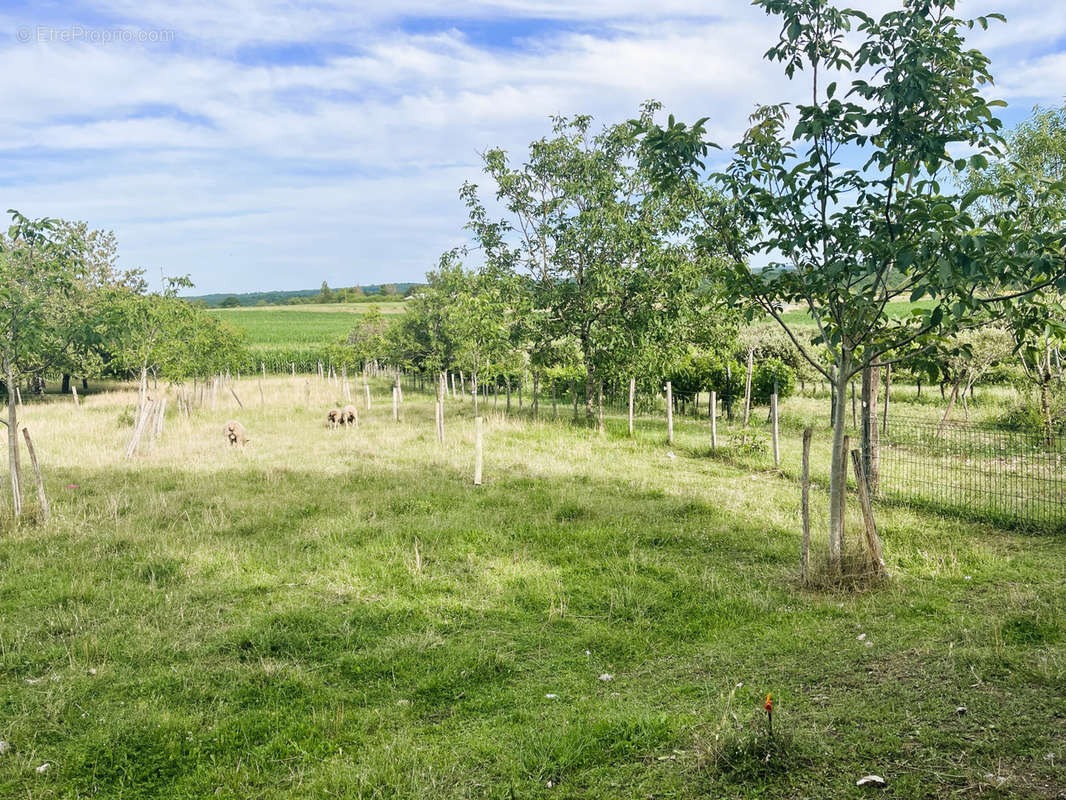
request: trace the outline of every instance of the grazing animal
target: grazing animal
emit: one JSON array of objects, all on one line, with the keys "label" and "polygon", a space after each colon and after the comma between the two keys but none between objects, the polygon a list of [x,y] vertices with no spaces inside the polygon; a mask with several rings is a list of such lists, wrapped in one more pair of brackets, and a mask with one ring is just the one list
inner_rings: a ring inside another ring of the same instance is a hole
[{"label": "grazing animal", "polygon": [[343,421],[342,416],[342,410],[334,408],[327,412],[327,422],[328,426],[331,430],[335,430],[338,425]]},{"label": "grazing animal", "polygon": [[231,420],[226,423],[224,427],[224,435],[231,446],[236,446],[243,449],[248,440],[244,426],[237,421]]},{"label": "grazing animal", "polygon": [[355,406],[350,404],[344,407],[341,411],[341,421],[346,427],[357,423],[358,417],[358,412]]}]

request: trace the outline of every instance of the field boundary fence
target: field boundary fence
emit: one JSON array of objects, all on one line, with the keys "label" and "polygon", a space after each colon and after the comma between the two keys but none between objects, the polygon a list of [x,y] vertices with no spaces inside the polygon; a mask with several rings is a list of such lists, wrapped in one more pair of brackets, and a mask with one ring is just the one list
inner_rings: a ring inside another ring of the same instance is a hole
[{"label": "field boundary fence", "polygon": [[1055,530],[1066,530],[1066,477],[1063,472],[1066,449],[1066,436],[1045,434],[1038,431],[1009,430],[985,424],[962,422],[940,422],[897,416],[890,419],[888,427],[880,432],[878,495],[884,499],[908,502],[970,517],[990,519],[1002,523]]}]

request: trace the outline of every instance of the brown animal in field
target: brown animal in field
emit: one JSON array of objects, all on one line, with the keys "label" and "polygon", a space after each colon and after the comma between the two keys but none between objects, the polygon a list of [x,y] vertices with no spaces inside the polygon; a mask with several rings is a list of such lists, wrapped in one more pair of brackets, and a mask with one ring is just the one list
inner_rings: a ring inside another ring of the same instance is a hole
[{"label": "brown animal in field", "polygon": [[335,430],[342,421],[342,411],[337,408],[330,409],[327,414],[327,422],[328,426],[331,430]]},{"label": "brown animal in field", "polygon": [[349,404],[341,410],[341,421],[347,428],[347,426],[356,424],[358,420],[358,411],[354,405]]},{"label": "brown animal in field", "polygon": [[231,420],[226,423],[224,427],[224,435],[231,446],[235,446],[243,448],[248,441],[245,429],[241,423]]}]

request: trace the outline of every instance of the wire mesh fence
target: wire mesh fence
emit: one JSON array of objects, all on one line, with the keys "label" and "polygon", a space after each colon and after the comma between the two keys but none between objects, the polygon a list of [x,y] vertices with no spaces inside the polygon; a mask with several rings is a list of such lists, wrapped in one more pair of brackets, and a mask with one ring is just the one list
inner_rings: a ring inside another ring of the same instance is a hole
[{"label": "wire mesh fence", "polygon": [[974,423],[941,423],[895,416],[881,433],[879,494],[885,498],[916,503],[969,516],[1032,527],[1066,529],[1066,479],[1062,473],[1066,437],[1035,432],[1006,430]]}]

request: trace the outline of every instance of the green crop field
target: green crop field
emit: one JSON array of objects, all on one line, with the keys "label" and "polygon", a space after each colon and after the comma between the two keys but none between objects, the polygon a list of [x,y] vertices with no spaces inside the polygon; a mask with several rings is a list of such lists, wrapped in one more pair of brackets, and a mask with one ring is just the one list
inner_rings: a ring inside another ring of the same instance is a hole
[{"label": "green crop field", "polygon": [[[888,314],[895,317],[901,317],[915,309],[925,309],[932,308],[935,304],[930,300],[921,300],[916,302],[902,301],[890,303],[885,307]],[[814,322],[806,308],[795,308],[782,313],[782,319],[789,324],[809,324],[813,326]]]},{"label": "green crop field", "polygon": [[286,307],[261,307],[226,309],[210,309],[210,314],[247,334],[249,347],[255,350],[270,350],[320,347],[340,340],[354,329],[358,316],[374,308],[385,314],[403,313],[404,305],[401,301],[388,303],[302,306],[298,308]]}]

